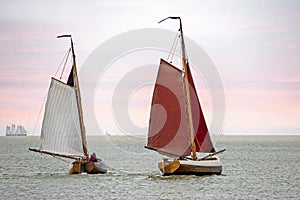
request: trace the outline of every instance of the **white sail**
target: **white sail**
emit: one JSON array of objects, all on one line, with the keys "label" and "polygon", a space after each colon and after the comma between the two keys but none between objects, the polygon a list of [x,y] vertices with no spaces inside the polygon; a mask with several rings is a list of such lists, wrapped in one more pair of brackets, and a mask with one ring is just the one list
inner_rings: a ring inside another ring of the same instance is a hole
[{"label": "white sail", "polygon": [[14,135],[19,136],[26,136],[27,131],[25,129],[22,125],[17,125],[16,131]]},{"label": "white sail", "polygon": [[20,125],[17,125],[17,126],[16,130],[15,135],[19,135],[23,133],[21,133],[21,129]]},{"label": "white sail", "polygon": [[16,129],[15,128],[15,124],[12,124],[10,131],[11,136],[12,135],[15,135]]},{"label": "white sail", "polygon": [[41,145],[40,150],[60,154],[74,156],[84,156],[83,149],[80,123],[78,103],[77,102],[76,93],[74,88],[53,78],[52,79],[51,84],[49,90],[47,99],[42,127],[41,136]]},{"label": "white sail", "polygon": [[12,135],[11,134],[11,127],[7,126],[6,129],[6,136]]},{"label": "white sail", "polygon": [[27,132],[27,130],[23,127],[25,126],[20,125],[20,129],[22,134],[26,134]]}]

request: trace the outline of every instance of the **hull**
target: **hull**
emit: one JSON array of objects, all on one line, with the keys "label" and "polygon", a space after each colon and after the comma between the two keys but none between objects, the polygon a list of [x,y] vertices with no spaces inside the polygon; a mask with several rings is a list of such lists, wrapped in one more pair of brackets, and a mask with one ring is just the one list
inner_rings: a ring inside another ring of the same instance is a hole
[{"label": "hull", "polygon": [[171,160],[165,160],[161,162],[158,163],[158,166],[163,175],[204,175],[221,174],[222,172],[222,164],[220,160],[217,156],[213,156],[209,158],[204,160],[198,160],[192,161],[194,160],[175,160],[169,161]]},{"label": "hull", "polygon": [[96,174],[103,173],[101,174],[107,173],[107,168],[104,162],[104,161],[100,160],[102,161],[93,162],[89,161],[91,162],[86,162],[85,165],[85,172],[87,172],[89,174]]},{"label": "hull", "polygon": [[88,162],[80,163],[76,161],[70,164],[69,170],[69,174],[78,174],[82,173],[95,174],[102,174],[107,173],[107,168],[104,162],[104,161],[100,160],[102,161],[92,162]]},{"label": "hull", "polygon": [[72,163],[71,163],[69,168],[69,172],[67,173],[72,174],[78,174],[82,172],[83,170],[82,164],[77,161],[76,161]]},{"label": "hull", "polygon": [[23,134],[6,134],[6,136],[27,136],[27,134],[25,133]]}]

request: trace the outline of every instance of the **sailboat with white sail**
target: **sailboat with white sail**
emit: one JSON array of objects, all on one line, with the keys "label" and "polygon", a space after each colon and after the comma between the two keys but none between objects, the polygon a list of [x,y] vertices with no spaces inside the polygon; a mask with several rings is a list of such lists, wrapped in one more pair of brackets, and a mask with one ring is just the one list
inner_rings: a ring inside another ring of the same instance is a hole
[{"label": "sailboat with white sail", "polygon": [[67,158],[75,160],[70,165],[69,174],[78,174],[84,172],[92,174],[99,173],[107,173],[107,168],[103,160],[95,158],[94,154],[91,160],[88,153],[87,145],[81,100],[81,96],[80,91],[73,42],[71,35],[58,36],[58,38],[66,37],[71,39],[71,46],[68,55],[71,51],[73,60],[72,68],[66,83],[53,77],[52,78],[47,97],[41,133],[41,143],[39,148],[28,148],[32,151],[57,157]]},{"label": "sailboat with white sail", "polygon": [[27,136],[27,131],[23,125],[17,125],[17,126],[14,124],[10,125],[12,126],[7,126],[6,129],[6,136]]},{"label": "sailboat with white sail", "polygon": [[[221,174],[222,170],[222,164],[219,158],[215,155],[222,152],[226,149],[217,152],[214,146],[210,136],[196,90],[186,53],[181,20],[181,17],[169,17],[159,22],[169,19],[177,19],[180,23],[180,27],[179,32],[181,40],[182,63],[183,71],[165,60],[161,59],[155,84],[154,89],[151,106],[149,125],[147,146],[144,147],[155,151],[164,156],[163,161],[159,162],[158,166],[163,175],[183,174],[184,175],[192,174],[196,175],[215,174]],[[202,158],[198,158],[199,153],[207,153]]]}]

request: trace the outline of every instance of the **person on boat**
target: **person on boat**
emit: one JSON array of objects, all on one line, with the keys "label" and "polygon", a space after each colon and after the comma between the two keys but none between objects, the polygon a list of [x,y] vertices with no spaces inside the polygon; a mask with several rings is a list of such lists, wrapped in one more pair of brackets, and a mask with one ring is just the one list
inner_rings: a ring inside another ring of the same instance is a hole
[{"label": "person on boat", "polygon": [[97,162],[96,154],[93,152],[90,157],[89,161],[96,162]]}]

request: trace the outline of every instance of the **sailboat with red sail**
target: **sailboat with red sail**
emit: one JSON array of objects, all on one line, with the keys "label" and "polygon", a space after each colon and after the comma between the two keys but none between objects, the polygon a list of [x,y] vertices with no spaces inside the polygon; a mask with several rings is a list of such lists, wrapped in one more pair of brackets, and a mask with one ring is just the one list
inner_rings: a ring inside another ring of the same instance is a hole
[{"label": "sailboat with red sail", "polygon": [[[182,59],[183,71],[165,60],[161,59],[156,80],[152,99],[149,124],[148,139],[146,148],[156,151],[166,157],[162,161],[157,164],[163,175],[184,174],[193,174],[197,175],[212,174],[221,174],[222,170],[222,164],[219,158],[215,155],[226,150],[216,151],[208,130],[196,90],[186,53],[181,21],[181,17],[169,17],[159,22],[169,19],[178,19],[180,22],[180,31]],[[199,153],[207,153],[204,157],[198,158]]]}]

